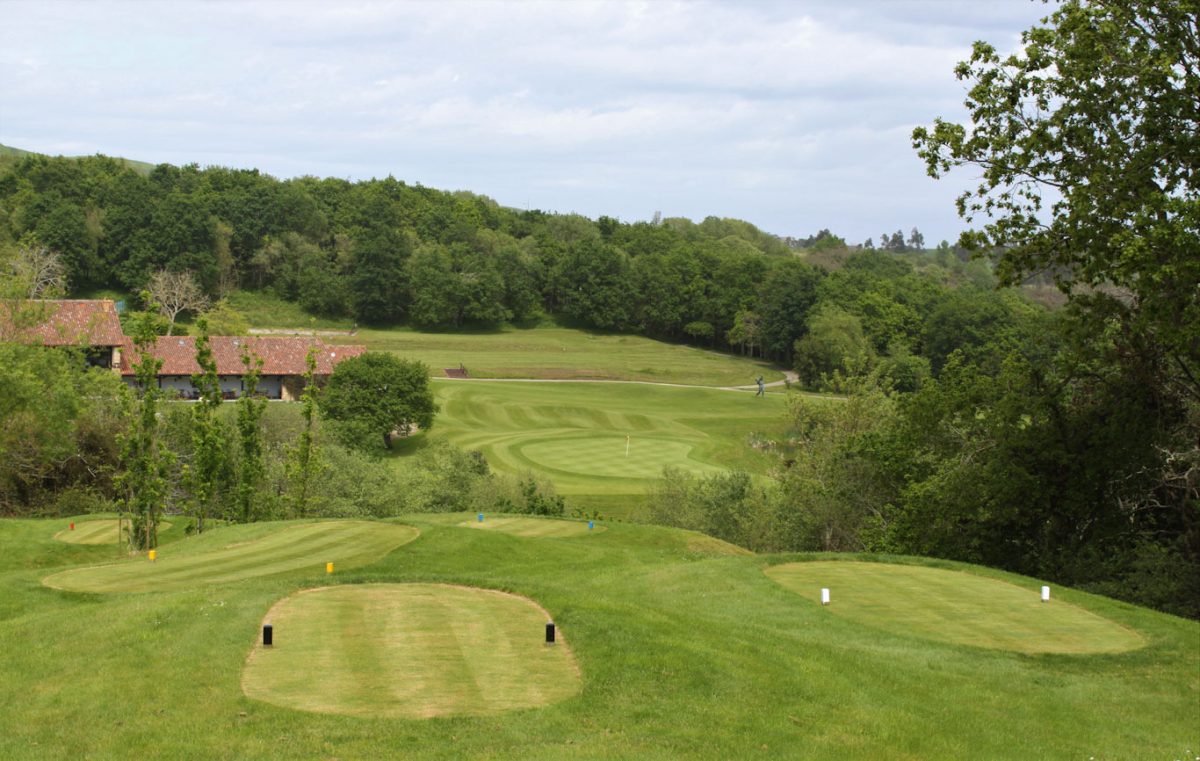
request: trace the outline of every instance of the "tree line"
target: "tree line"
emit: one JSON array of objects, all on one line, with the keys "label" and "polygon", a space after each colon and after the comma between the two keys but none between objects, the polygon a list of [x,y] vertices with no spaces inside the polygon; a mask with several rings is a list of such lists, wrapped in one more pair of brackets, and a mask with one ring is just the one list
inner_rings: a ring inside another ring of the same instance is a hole
[{"label": "tree line", "polygon": [[[802,241],[780,239],[739,220],[710,217],[698,223],[677,217],[637,223],[510,209],[473,193],[440,191],[387,178],[357,182],[309,177],[281,181],[256,171],[160,165],[146,174],[103,156],[74,159],[29,155],[0,171],[0,248],[46,248],[60,256],[70,293],[106,286],[135,294],[150,285],[173,319],[183,305],[204,305],[237,288],[268,290],[316,315],[349,317],[373,325],[404,323],[438,330],[527,322],[547,313],[585,328],[620,331],[729,349],[791,364],[795,340],[805,333],[818,282],[852,250],[827,230]],[[985,266],[939,249],[926,258],[934,270],[924,279],[943,283],[987,279]]]}]

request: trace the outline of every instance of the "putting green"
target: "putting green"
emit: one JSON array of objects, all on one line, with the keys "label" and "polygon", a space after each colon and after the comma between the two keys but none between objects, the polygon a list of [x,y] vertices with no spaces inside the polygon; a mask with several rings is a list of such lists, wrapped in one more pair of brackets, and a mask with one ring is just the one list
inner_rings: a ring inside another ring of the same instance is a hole
[{"label": "putting green", "polygon": [[545,610],[527,598],[489,590],[434,584],[370,584],[319,588],[289,596],[272,607],[264,621],[273,625],[274,645],[269,648],[256,644],[247,659],[241,684],[248,697],[295,710],[390,718],[423,718],[458,715],[485,715],[549,704],[571,697],[579,691],[580,675],[572,655],[560,635],[555,646],[544,645],[544,625],[550,619]]},{"label": "putting green", "polygon": [[819,603],[821,588],[830,588],[829,612],[868,626],[939,641],[1028,653],[1108,653],[1129,651],[1145,644],[1137,633],[1083,609],[1055,599],[1043,604],[1038,592],[997,580],[962,572],[906,565],[837,561],[788,563],[766,569],[767,575],[785,587]]},{"label": "putting green", "polygon": [[495,471],[517,475],[533,470],[550,478],[562,495],[643,495],[657,483],[664,467],[674,467],[701,477],[736,469],[764,475],[774,462],[746,444],[752,433],[777,435],[787,405],[781,394],[759,399],[752,394],[708,389],[660,387],[634,384],[508,383],[483,381],[436,384],[435,392],[442,411],[430,436],[447,439],[462,448],[481,450]]},{"label": "putting green", "polygon": [[655,479],[661,476],[664,467],[673,466],[696,475],[707,475],[724,472],[724,468],[699,461],[693,458],[694,443],[655,437],[649,438],[638,437],[636,445],[630,440],[627,454],[625,436],[594,434],[559,435],[543,440],[520,443],[512,448],[513,456],[536,471],[569,474],[585,473],[598,478]]},{"label": "putting green", "polygon": [[[55,539],[66,543],[91,545],[116,544],[120,538],[117,519],[98,519],[76,523],[74,531],[67,527],[54,535]],[[171,522],[159,522],[159,531],[164,531],[171,526]],[[129,521],[125,521],[126,529]]]},{"label": "putting green", "polygon": [[159,550],[158,560],[150,563],[145,557],[110,565],[76,568],[47,576],[42,583],[54,588],[88,592],[131,592],[164,591],[238,582],[246,579],[303,570],[323,570],[327,562],[335,562],[335,571],[367,564],[417,537],[419,532],[414,528],[400,524],[357,521],[330,521],[291,526],[255,540],[193,555],[177,554],[183,543],[173,545],[169,551]]},{"label": "putting green", "polygon": [[538,538],[552,538],[576,536],[604,530],[602,525],[590,530],[585,522],[525,517],[485,517],[485,521],[481,523],[476,519],[458,524],[472,528],[498,531],[516,536]]}]

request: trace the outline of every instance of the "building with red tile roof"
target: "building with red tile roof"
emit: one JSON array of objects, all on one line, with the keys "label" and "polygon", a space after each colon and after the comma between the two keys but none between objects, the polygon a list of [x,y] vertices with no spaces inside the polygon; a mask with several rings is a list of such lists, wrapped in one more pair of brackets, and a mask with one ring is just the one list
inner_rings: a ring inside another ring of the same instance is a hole
[{"label": "building with red tile roof", "polygon": [[90,348],[89,359],[94,363],[109,367],[120,363],[120,347],[128,341],[122,329],[115,304],[112,300],[22,300],[0,302],[0,340],[49,346],[74,346]]},{"label": "building with red tile roof", "polygon": [[[0,302],[0,340],[56,347],[77,346],[85,348],[89,362],[115,369],[131,385],[135,384],[134,364],[138,355],[129,337],[123,333],[114,301],[108,300],[21,300]],[[245,390],[243,352],[262,359],[258,392],[270,398],[289,400],[298,398],[301,391],[310,348],[316,348],[315,378],[325,381],[339,362],[366,352],[363,345],[328,345],[318,338],[286,336],[213,336],[210,341],[221,387],[227,397],[235,398]],[[201,373],[196,361],[196,338],[192,336],[162,336],[157,338],[152,354],[164,362],[158,374],[158,386],[183,398],[195,398],[197,393],[190,376]]]},{"label": "building with red tile roof", "polygon": [[[262,360],[258,392],[270,398],[289,400],[296,399],[303,387],[303,376],[307,371],[307,356],[310,348],[316,348],[316,365],[314,376],[320,381],[327,379],[337,364],[345,359],[363,354],[366,350],[362,345],[330,345],[314,337],[212,336],[210,343],[221,387],[227,397],[234,398],[245,390],[244,377],[246,370],[242,354],[247,353]],[[201,372],[196,360],[196,338],[192,336],[159,336],[151,353],[163,363],[158,375],[159,388],[176,392],[183,398],[195,398],[197,394],[190,377]],[[135,382],[133,364],[139,355],[127,338],[122,353],[126,360],[118,367],[122,375],[131,385]]]}]

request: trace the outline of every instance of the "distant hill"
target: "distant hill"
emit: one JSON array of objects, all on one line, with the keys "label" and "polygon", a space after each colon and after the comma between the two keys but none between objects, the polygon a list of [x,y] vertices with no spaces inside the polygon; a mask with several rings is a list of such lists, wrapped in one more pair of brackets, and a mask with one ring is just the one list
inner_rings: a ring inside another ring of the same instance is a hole
[{"label": "distant hill", "polygon": [[[0,166],[17,161],[29,155],[46,155],[0,144]],[[110,157],[143,175],[147,175],[155,168],[155,164],[119,157]],[[73,156],[65,158],[83,158],[78,156]]]}]

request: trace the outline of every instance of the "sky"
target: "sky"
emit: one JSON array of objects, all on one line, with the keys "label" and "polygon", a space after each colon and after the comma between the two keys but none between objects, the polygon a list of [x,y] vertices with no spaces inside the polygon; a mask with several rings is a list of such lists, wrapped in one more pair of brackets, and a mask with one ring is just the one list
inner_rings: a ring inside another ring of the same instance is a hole
[{"label": "sky", "polygon": [[963,122],[966,87],[952,72],[978,39],[1008,51],[1051,7],[1023,0],[866,0],[766,2],[282,2],[85,2],[0,0],[0,144],[56,155],[106,154],[145,161],[254,168],[280,178],[309,175],[357,180],[391,175],[408,183],[485,194],[505,206],[635,221],[662,217],[736,217],[777,235],[804,237],[825,228],[855,244],[887,232],[920,228],[928,244],[955,239],[962,228],[953,200],[975,177],[969,168],[933,181],[911,146],[911,130],[941,117]]}]

